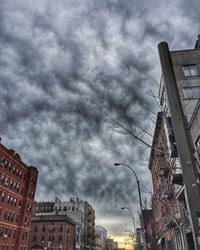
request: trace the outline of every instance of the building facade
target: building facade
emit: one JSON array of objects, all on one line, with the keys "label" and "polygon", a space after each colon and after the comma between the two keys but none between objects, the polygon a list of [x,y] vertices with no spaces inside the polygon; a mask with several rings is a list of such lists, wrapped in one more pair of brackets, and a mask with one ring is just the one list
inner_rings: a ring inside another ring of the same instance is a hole
[{"label": "building facade", "polygon": [[179,204],[179,212],[173,229],[173,234],[174,249],[200,249],[198,241],[200,227],[198,222],[200,209],[199,183],[199,175],[200,171],[199,164],[200,112],[200,42],[198,38],[194,49],[175,51],[169,51],[167,44],[163,42],[159,46],[160,59],[163,73],[161,79],[159,95],[162,110],[166,126],[166,130],[169,140],[169,149],[171,178],[171,182],[174,186],[175,199]]},{"label": "building facade", "polygon": [[86,201],[83,201],[78,198],[71,198],[69,202],[62,201],[56,197],[55,202],[37,202],[36,204],[35,211],[36,215],[48,214],[49,215],[53,214],[62,215],[66,215],[71,218],[75,222],[76,226],[76,236],[75,243],[76,241],[75,248],[76,250],[85,249],[94,249],[95,245],[95,212],[91,205]]},{"label": "building facade", "polygon": [[40,216],[33,216],[32,219],[31,226],[31,230],[29,240],[28,250],[46,249],[51,250],[74,250],[75,248],[75,224],[72,219],[71,220],[68,216],[58,215],[44,215]]},{"label": "building facade", "polygon": [[110,250],[114,250],[115,246],[115,244],[113,239],[107,239],[107,248],[105,249]]},{"label": "building facade", "polygon": [[18,154],[12,149],[8,149],[0,143],[0,249],[19,250],[25,250],[27,249],[32,213],[32,208],[33,208],[38,172],[36,168],[31,166],[29,167],[23,162]]},{"label": "building facade", "polygon": [[177,237],[181,237],[181,232],[177,227],[176,223],[180,222],[181,217],[183,214],[182,206],[180,202],[176,196],[176,190],[173,181],[173,171],[175,168],[173,157],[177,156],[177,152],[175,147],[173,146],[172,150],[170,155],[169,146],[169,139],[170,137],[167,133],[166,120],[164,116],[163,112],[158,112],[157,119],[153,139],[152,146],[149,163],[149,168],[151,172],[153,185],[152,209],[153,211],[153,222],[151,228],[152,232],[153,230],[155,234],[154,242],[155,240],[155,249],[173,249],[174,242],[173,237],[175,230]]},{"label": "building facade", "polygon": [[[96,226],[95,229],[95,239],[99,239],[97,241],[98,241],[98,245],[100,245],[101,249],[102,250],[106,250],[107,233],[107,230],[101,226]],[[94,241],[96,242],[96,240]]]}]

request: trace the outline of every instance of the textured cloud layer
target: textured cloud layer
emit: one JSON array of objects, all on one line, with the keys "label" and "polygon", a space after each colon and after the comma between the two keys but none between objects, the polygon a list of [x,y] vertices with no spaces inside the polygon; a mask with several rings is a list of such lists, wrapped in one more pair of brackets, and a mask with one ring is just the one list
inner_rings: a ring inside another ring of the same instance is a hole
[{"label": "textured cloud layer", "polygon": [[97,222],[105,225],[111,234],[121,234],[127,226],[130,217],[120,211],[121,206],[130,206],[136,215],[139,208],[137,188],[134,178],[127,169],[122,167],[114,168],[112,162],[123,162],[134,166],[141,182],[142,193],[145,198],[151,189],[146,159],[146,148],[131,137],[119,134],[111,129],[106,112],[128,126],[138,124],[143,127],[147,127],[149,114],[145,107],[154,108],[154,100],[145,93],[150,89],[155,88],[154,82],[159,81],[160,71],[157,49],[157,44],[163,40],[167,40],[171,48],[176,49],[192,47],[198,33],[199,14],[194,2],[187,9],[188,1],[155,1],[111,0],[66,0],[53,1],[45,0],[26,1],[22,0],[6,0],[0,2],[0,82],[1,86],[0,97],[0,131],[5,145],[16,150],[28,164],[37,166],[40,173],[37,191],[37,200],[53,199],[57,196],[65,200],[72,196],[77,196],[90,202],[95,208],[97,215]]}]

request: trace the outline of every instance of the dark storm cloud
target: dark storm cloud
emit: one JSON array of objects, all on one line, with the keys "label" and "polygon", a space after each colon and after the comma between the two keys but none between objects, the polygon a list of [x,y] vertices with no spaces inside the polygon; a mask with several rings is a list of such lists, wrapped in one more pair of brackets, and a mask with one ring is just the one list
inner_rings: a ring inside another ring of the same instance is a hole
[{"label": "dark storm cloud", "polygon": [[[144,107],[155,108],[153,99],[146,95],[147,90],[155,89],[154,81],[159,81],[160,71],[157,49],[157,43],[163,40],[167,40],[173,49],[177,48],[192,47],[199,28],[195,22],[198,18],[196,2],[186,10],[187,2],[182,6],[180,1],[162,1],[104,0],[99,1],[63,0],[57,1],[37,0],[33,2],[22,0],[15,1],[6,0],[0,2],[0,81],[1,87],[0,96],[1,136],[5,145],[16,150],[27,164],[36,165],[39,171],[39,178],[37,190],[37,199],[52,199],[57,196],[65,200],[72,196],[78,196],[91,202],[97,212],[97,223],[104,223],[110,229],[110,233],[119,233],[117,227],[124,228],[120,208],[125,205],[130,206],[136,214],[139,208],[136,182],[129,170],[122,167],[114,168],[113,162],[123,162],[134,166],[141,182],[141,187],[144,198],[151,192],[150,179],[145,160],[148,150],[133,138],[116,133],[111,128],[107,113],[130,128],[132,124],[137,124],[144,128],[149,124],[148,113]],[[195,27],[191,33],[191,27]]]}]

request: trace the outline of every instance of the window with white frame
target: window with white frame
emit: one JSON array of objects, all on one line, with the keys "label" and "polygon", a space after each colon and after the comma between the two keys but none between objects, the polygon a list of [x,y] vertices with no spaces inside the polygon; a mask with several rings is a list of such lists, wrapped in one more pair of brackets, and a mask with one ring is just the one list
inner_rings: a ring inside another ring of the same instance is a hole
[{"label": "window with white frame", "polygon": [[185,65],[184,67],[183,65],[183,69],[184,75],[185,77],[198,76],[198,72],[197,67],[196,65]]},{"label": "window with white frame", "polygon": [[191,87],[185,87],[183,88],[184,96],[184,97],[189,99],[192,98],[200,98],[200,86],[193,86]]}]

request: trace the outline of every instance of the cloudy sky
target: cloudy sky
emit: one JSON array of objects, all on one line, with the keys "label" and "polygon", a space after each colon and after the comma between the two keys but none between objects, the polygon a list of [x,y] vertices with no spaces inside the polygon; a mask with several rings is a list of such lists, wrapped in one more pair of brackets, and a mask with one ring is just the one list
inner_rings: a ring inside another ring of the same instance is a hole
[{"label": "cloudy sky", "polygon": [[[141,0],[37,0],[33,1],[21,0],[1,0],[0,5],[0,133],[3,145],[16,150],[27,164],[37,166],[39,174],[36,200],[53,200],[55,196],[65,200],[75,196],[90,202],[96,212],[96,223],[108,228],[108,234],[117,236],[125,234],[125,230],[131,228],[130,216],[119,208],[126,206],[132,209],[136,218],[139,207],[136,182],[129,170],[124,167],[114,167],[113,162],[121,162],[132,165],[140,178],[143,200],[150,198],[151,186],[151,180],[148,170],[148,149],[129,135],[124,135],[116,132],[107,114],[129,128],[139,126],[152,133],[154,114],[150,119],[148,109],[157,111],[155,100],[147,94],[152,90],[156,93],[160,75],[160,67],[157,49],[157,44],[165,39],[173,50],[193,48],[199,31],[200,15],[198,1],[176,0],[155,0],[151,1]],[[144,135],[144,139],[150,142],[151,138]]]}]

